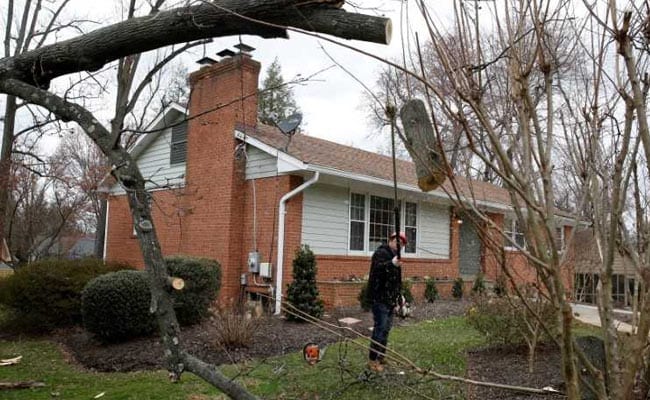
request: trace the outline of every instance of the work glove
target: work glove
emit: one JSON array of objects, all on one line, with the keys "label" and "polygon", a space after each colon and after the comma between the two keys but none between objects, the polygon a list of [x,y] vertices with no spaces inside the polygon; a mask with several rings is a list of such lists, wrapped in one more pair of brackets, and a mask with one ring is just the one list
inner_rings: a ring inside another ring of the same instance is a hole
[{"label": "work glove", "polygon": [[396,256],[395,255],[392,260],[393,265],[397,267],[401,267],[402,264],[400,259]]}]

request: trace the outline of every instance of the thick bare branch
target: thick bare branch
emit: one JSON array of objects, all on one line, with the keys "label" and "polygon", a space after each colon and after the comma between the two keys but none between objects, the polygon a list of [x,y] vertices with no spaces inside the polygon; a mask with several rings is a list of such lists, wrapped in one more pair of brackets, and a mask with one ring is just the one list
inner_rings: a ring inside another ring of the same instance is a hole
[{"label": "thick bare branch", "polygon": [[81,71],[96,71],[108,62],[127,56],[174,44],[207,38],[243,34],[252,34],[267,38],[287,38],[287,30],[260,24],[255,24],[241,18],[238,14],[276,24],[295,27],[345,38],[388,44],[390,32],[390,19],[347,12],[341,9],[323,7],[322,2],[315,3],[296,0],[280,0],[249,2],[222,0],[215,8],[211,3],[169,10],[150,16],[135,18],[99,29],[81,36],[9,58],[0,61],[0,79],[13,78],[46,88],[52,79],[69,73]]}]

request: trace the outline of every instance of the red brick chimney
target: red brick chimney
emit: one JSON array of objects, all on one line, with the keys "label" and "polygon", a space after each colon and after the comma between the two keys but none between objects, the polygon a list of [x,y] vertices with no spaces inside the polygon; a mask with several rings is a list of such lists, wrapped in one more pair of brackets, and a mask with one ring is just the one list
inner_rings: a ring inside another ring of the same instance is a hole
[{"label": "red brick chimney", "polygon": [[235,150],[238,143],[234,136],[236,123],[255,126],[257,122],[257,94],[260,63],[254,60],[248,54],[240,53],[192,73],[189,78],[191,90],[187,136],[186,190],[189,212],[182,228],[182,252],[218,260],[222,267],[222,281],[219,299],[223,305],[238,299],[240,288],[239,278],[243,268],[241,264],[244,218],[244,160],[235,160]]}]

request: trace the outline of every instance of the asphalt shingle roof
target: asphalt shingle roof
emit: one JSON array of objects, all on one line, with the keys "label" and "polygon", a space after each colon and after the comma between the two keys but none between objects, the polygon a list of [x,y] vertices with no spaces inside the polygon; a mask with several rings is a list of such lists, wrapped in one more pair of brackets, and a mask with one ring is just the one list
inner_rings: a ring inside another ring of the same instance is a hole
[{"label": "asphalt shingle roof", "polygon": [[[305,163],[360,175],[393,181],[392,157],[386,156],[299,133],[292,136],[290,140],[276,128],[259,123],[256,128],[238,126],[238,129],[248,135]],[[507,190],[492,184],[484,182],[455,177],[455,181],[459,192],[468,198],[473,198],[477,201],[491,202],[507,206],[511,205],[509,194]],[[402,160],[397,160],[397,177],[398,183],[417,187],[416,169],[413,162]],[[452,185],[448,178],[442,186],[434,191],[443,194],[445,189],[453,193]]]}]

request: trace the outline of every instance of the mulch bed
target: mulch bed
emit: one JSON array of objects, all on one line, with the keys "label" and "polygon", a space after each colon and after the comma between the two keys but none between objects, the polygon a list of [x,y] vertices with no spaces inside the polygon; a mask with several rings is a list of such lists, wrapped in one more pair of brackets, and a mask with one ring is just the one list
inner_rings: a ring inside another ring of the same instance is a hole
[{"label": "mulch bed", "polygon": [[[339,337],[312,324],[291,322],[279,317],[265,315],[259,319],[251,344],[247,348],[224,349],[217,344],[214,323],[209,320],[195,326],[183,328],[181,334],[181,342],[184,349],[190,353],[206,361],[217,365],[236,363],[254,358],[261,359],[301,350],[307,343],[312,342],[323,345],[339,341]],[[62,345],[64,352],[83,367],[94,371],[119,372],[160,369],[165,367],[162,363],[163,346],[157,336],[141,338],[118,344],[103,344],[93,339],[87,332],[80,328],[57,332],[53,339]],[[458,315],[464,313],[467,303],[460,301],[437,301],[432,304],[421,304],[414,308],[412,316],[403,321],[395,317],[395,325]],[[337,310],[326,314],[324,320],[337,325],[340,318],[352,317],[362,321],[351,326],[356,331],[369,335],[372,324],[372,314],[355,308]],[[346,332],[347,337],[357,337],[351,332]]]},{"label": "mulch bed", "polygon": [[[210,321],[191,327],[182,329],[181,340],[184,349],[205,361],[218,365],[245,361],[253,358],[260,359],[301,350],[305,344],[312,342],[323,345],[339,341],[340,338],[311,324],[290,322],[281,317],[263,316],[260,320],[250,347],[224,350],[216,344],[214,323]],[[541,345],[537,351],[534,373],[528,374],[527,348],[507,346],[470,350],[467,355],[468,379],[539,388],[550,386],[557,389],[561,388],[560,355],[558,349],[549,345]],[[88,370],[113,372],[162,369],[163,348],[158,337],[141,338],[125,343],[107,345],[94,340],[81,328],[58,332],[53,338],[62,348],[71,361]],[[405,320],[395,319],[395,325],[410,324],[418,321],[442,318],[463,314],[468,304],[464,302],[440,300],[432,304],[419,304],[413,309],[412,317]],[[468,389],[469,399],[554,399],[560,397],[545,395],[524,394],[505,390],[471,385]],[[355,308],[334,311],[324,318],[333,323],[344,317],[353,317],[363,321],[352,326],[357,331],[369,336],[372,323],[371,313]]]}]

